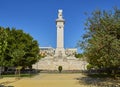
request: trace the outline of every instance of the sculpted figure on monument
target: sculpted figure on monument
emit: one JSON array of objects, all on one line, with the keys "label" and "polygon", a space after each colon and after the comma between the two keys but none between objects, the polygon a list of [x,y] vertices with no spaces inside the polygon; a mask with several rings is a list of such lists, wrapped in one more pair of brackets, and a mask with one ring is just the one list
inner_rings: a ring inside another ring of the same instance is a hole
[{"label": "sculpted figure on monument", "polygon": [[58,18],[61,19],[62,19],[62,10],[58,10]]}]

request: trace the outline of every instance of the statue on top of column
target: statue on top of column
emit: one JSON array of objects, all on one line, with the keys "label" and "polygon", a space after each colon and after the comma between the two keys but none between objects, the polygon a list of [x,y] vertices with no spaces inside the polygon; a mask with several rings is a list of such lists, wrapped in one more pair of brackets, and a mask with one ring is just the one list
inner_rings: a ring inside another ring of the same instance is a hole
[{"label": "statue on top of column", "polygon": [[62,16],[62,10],[60,10],[62,9],[58,10],[58,17],[59,19],[63,19]]}]

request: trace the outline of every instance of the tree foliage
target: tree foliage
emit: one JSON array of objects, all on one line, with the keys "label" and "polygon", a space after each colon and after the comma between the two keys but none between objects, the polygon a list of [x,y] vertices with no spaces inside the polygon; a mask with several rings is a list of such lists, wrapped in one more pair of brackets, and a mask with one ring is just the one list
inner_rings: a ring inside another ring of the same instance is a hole
[{"label": "tree foliage", "polygon": [[74,57],[79,58],[83,58],[83,54],[82,53],[78,53],[74,55],[76,56]]},{"label": "tree foliage", "polygon": [[109,68],[113,69],[118,68],[120,67],[120,9],[115,8],[114,10],[108,11],[102,11],[98,10],[94,11],[88,19],[85,25],[86,25],[86,32],[83,37],[83,41],[81,42],[80,43],[81,48],[84,49],[85,55],[87,57],[87,61],[92,65],[98,68]]},{"label": "tree foliage", "polygon": [[7,47],[7,34],[3,27],[0,27],[0,66],[3,66],[4,58],[5,54],[4,56],[4,53]]},{"label": "tree foliage", "polygon": [[8,36],[6,42],[7,40],[7,48],[6,48],[4,53],[3,51],[4,55],[4,66],[24,66],[22,67],[28,66],[32,66],[32,64],[33,64],[39,60],[39,49],[38,42],[31,37],[30,35],[25,33],[21,30],[16,30],[15,28],[9,29],[11,28],[4,28],[5,32],[6,30],[7,36]]}]

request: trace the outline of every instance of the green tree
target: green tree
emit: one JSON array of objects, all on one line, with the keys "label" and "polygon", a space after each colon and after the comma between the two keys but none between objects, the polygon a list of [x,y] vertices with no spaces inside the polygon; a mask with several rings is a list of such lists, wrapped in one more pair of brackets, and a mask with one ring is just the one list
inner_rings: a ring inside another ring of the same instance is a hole
[{"label": "green tree", "polygon": [[4,59],[5,61],[4,57],[5,55],[4,54],[7,47],[7,34],[3,27],[0,27],[0,73],[1,75],[2,68],[4,65]]},{"label": "green tree", "polygon": [[7,34],[8,34],[8,38],[7,40],[8,44],[5,54],[5,61],[6,59],[5,64],[7,66],[17,66],[15,67],[20,66],[24,67],[28,66],[28,67],[32,66],[32,64],[36,63],[39,59],[38,54],[39,56],[39,49],[38,42],[31,37],[30,35],[25,33],[21,30],[16,30],[15,28],[9,29],[11,28],[6,28]]},{"label": "green tree", "polygon": [[5,28],[0,27],[0,65],[3,65],[4,55],[4,53],[7,47],[7,34],[5,30],[3,29]]},{"label": "green tree", "polygon": [[84,34],[83,39],[82,43],[81,41],[80,44],[81,48],[84,49],[85,55],[87,57],[87,61],[92,65],[97,68],[107,68],[113,71],[115,75],[117,69],[120,67],[120,35],[120,10],[116,8],[112,11],[99,11],[101,10],[94,11],[88,19],[85,25],[86,25],[86,34]]}]

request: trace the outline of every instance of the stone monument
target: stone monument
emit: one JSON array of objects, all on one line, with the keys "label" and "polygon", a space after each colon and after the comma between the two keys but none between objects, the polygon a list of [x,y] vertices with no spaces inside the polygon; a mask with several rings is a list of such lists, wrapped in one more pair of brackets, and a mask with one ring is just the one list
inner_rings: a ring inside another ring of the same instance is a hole
[{"label": "stone monument", "polygon": [[57,47],[55,51],[55,56],[59,56],[60,55],[65,56],[64,42],[64,26],[65,20],[63,18],[62,14],[62,10],[58,10],[58,19],[56,19],[57,35]]},{"label": "stone monument", "polygon": [[58,10],[58,18],[56,19],[57,35],[57,44],[54,55],[52,56],[47,56],[44,58],[43,58],[37,62],[37,63],[33,65],[33,68],[43,70],[58,70],[58,67],[61,66],[63,67],[63,70],[85,70],[86,68],[87,62],[82,60],[80,60],[76,58],[73,56],[67,56],[65,52],[64,45],[64,28],[65,20],[63,18],[62,10]]}]

